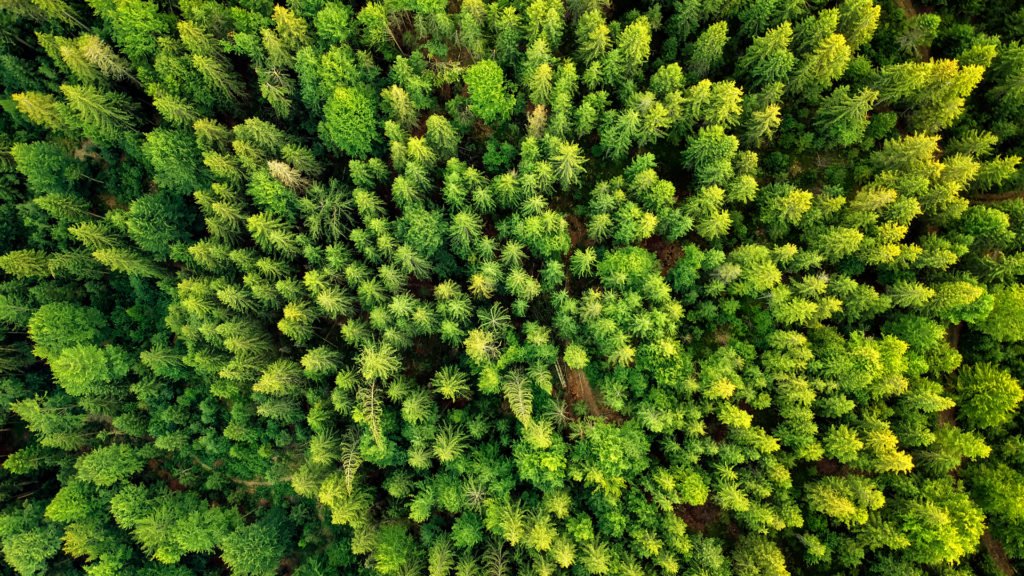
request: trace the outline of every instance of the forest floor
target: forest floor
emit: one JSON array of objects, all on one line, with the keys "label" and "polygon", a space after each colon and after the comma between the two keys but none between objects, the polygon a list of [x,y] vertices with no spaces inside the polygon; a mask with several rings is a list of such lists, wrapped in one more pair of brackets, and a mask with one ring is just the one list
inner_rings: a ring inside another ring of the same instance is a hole
[{"label": "forest floor", "polygon": [[621,415],[601,403],[589,380],[584,371],[562,365],[561,368],[565,375],[566,401],[570,406],[578,402],[583,402],[592,416],[602,417],[609,422],[621,423],[625,420]]},{"label": "forest floor", "polygon": [[899,8],[903,11],[905,15],[909,18],[915,17],[918,13],[916,9],[911,0],[895,0]]}]

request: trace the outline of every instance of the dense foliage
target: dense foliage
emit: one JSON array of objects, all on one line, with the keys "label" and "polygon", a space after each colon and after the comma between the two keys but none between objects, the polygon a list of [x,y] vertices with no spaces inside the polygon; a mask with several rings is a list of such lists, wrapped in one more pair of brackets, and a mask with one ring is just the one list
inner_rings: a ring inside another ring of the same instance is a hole
[{"label": "dense foliage", "polygon": [[0,480],[0,544],[5,574],[111,576],[413,574],[776,576],[790,574],[1007,575],[1024,566],[1024,249],[1024,12],[1016,0],[692,0],[611,4],[608,0],[386,0],[357,4],[320,0],[0,0],[0,412],[4,457]]}]

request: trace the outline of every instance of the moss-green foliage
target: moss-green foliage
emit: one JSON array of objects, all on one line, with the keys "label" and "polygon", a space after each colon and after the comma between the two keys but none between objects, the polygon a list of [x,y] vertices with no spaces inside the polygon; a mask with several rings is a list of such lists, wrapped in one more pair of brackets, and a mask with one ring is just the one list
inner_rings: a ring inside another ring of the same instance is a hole
[{"label": "moss-green foliage", "polygon": [[381,2],[185,0],[11,0],[0,3],[0,142],[0,572],[22,575],[407,575],[1004,575],[1024,570],[1024,171],[1024,10],[1015,1],[849,0],[618,3],[542,0]]},{"label": "moss-green foliage", "polygon": [[319,127],[319,134],[325,144],[350,157],[363,158],[372,152],[374,142],[379,140],[378,133],[379,129],[376,118],[376,103],[355,89],[338,87],[328,99],[323,110],[324,118]]},{"label": "moss-green foliage", "polygon": [[486,122],[508,121],[516,100],[505,91],[502,67],[492,60],[483,60],[466,69],[464,73],[464,79],[470,100],[470,109]]}]

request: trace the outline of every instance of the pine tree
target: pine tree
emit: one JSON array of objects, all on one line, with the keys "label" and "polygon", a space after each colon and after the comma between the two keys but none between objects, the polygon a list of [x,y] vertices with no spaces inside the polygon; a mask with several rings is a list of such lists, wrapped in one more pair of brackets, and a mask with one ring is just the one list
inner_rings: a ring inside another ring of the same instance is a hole
[{"label": "pine tree", "polygon": [[32,122],[55,131],[64,130],[67,115],[66,106],[52,95],[38,92],[20,92],[12,95],[12,99],[16,103],[18,110]]},{"label": "pine tree", "polygon": [[795,70],[788,88],[799,94],[810,97],[816,96],[822,91],[826,89],[845,72],[851,58],[851,48],[847,43],[845,37],[840,34],[833,34],[824,39],[807,54]]},{"label": "pine tree", "polygon": [[[636,74],[643,70],[651,54],[651,31],[650,24],[646,16],[642,16],[624,28],[617,39],[618,49],[622,51],[625,68]],[[709,52],[713,49],[709,47]]]},{"label": "pine tree", "polygon": [[105,487],[126,480],[143,469],[144,462],[139,453],[127,445],[121,444],[114,444],[91,451],[77,460],[75,466],[79,478],[101,487]]},{"label": "pine tree", "polygon": [[870,41],[878,27],[881,10],[881,6],[875,5],[872,0],[844,0],[839,9],[839,15],[838,32],[843,34],[852,50],[856,50]]},{"label": "pine tree", "polygon": [[704,184],[714,184],[723,183],[734,175],[732,164],[732,159],[739,147],[738,139],[734,136],[726,134],[724,128],[720,126],[713,126],[705,128],[701,128],[698,134],[690,140],[683,154],[683,161],[694,173],[698,181]]},{"label": "pine tree", "polygon": [[237,574],[241,576],[262,576],[273,573],[277,569],[280,559],[284,552],[284,547],[277,530],[267,523],[258,521],[238,528],[224,538],[220,545],[222,558],[233,574]]},{"label": "pine tree", "polygon": [[973,366],[962,367],[958,373],[957,388],[959,414],[973,427],[985,429],[1000,426],[1009,421],[1014,410],[1024,397],[1024,392],[1014,378],[1007,372],[989,364],[978,364]]},{"label": "pine tree", "polygon": [[751,45],[738,60],[737,65],[738,69],[753,79],[756,86],[767,86],[776,82],[784,82],[796,64],[796,59],[789,49],[793,33],[792,28],[788,21],[768,31],[762,36],[756,37]]},{"label": "pine tree", "polygon": [[579,52],[584,62],[589,62],[600,59],[611,46],[610,30],[602,14],[597,10],[589,10],[580,16],[576,26],[575,34]]},{"label": "pine tree", "polygon": [[150,260],[140,254],[128,249],[116,248],[107,248],[94,251],[92,255],[97,260],[112,271],[126,274],[135,277],[157,278],[162,276],[163,272]]},{"label": "pine tree", "polygon": [[61,90],[65,97],[69,107],[76,115],[84,131],[88,134],[98,139],[109,142],[118,140],[124,131],[130,131],[133,107],[123,95],[119,94],[103,92],[86,86],[62,85]]},{"label": "pine tree", "polygon": [[355,89],[338,87],[331,95],[324,107],[324,119],[319,125],[318,130],[325,142],[346,155],[356,158],[364,158],[372,152],[375,144],[379,139],[375,106],[373,102],[359,91]]},{"label": "pine tree", "polygon": [[688,75],[694,79],[704,78],[721,64],[724,58],[723,54],[724,48],[729,39],[728,34],[728,26],[726,22],[722,21],[710,25],[697,39],[693,45],[691,54],[687,64]]},{"label": "pine tree", "polygon": [[516,101],[515,97],[506,93],[504,85],[504,74],[500,66],[492,60],[482,60],[467,69],[464,74],[464,80],[470,96],[470,109],[484,121],[490,123],[509,118]]},{"label": "pine tree", "polygon": [[816,124],[821,127],[828,141],[836,142],[841,146],[849,146],[862,140],[869,123],[868,114],[873,107],[878,98],[878,92],[870,89],[864,89],[852,97],[848,86],[843,85],[835,88],[829,96],[825,97],[817,114]]},{"label": "pine tree", "polygon": [[12,251],[0,256],[0,270],[13,277],[24,278],[44,277],[49,276],[49,267],[47,263],[47,257],[46,253],[39,250],[19,250]]}]

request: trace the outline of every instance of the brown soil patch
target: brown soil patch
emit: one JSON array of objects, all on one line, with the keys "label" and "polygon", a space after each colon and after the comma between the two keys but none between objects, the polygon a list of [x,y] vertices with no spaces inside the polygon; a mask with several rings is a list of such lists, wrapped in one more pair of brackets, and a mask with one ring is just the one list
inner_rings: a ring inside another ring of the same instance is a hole
[{"label": "brown soil patch", "polygon": [[171,475],[167,470],[163,468],[158,460],[154,459],[150,459],[147,463],[147,468],[162,480],[163,480],[171,491],[178,492],[187,490],[187,488],[176,478]]},{"label": "brown soil patch", "polygon": [[712,502],[708,502],[700,506],[684,505],[676,506],[674,510],[675,514],[683,519],[689,528],[697,532],[702,533],[720,521],[722,513],[722,509]]},{"label": "brown soil patch", "polygon": [[587,239],[587,230],[586,226],[579,217],[571,213],[564,216],[569,226],[568,230],[571,240],[571,246],[574,248],[583,245]]},{"label": "brown soil patch", "polygon": [[843,466],[838,461],[830,459],[823,459],[816,462],[815,465],[818,473],[824,476],[833,476],[840,475],[843,471]]},{"label": "brown soil patch", "polygon": [[643,247],[656,255],[662,266],[661,272],[663,276],[667,274],[672,267],[683,255],[683,250],[678,242],[669,242],[658,236],[654,236],[643,242]]},{"label": "brown soil patch", "polygon": [[624,419],[621,415],[601,404],[584,371],[567,367],[564,363],[560,362],[558,368],[565,377],[565,399],[571,405],[582,401],[587,407],[589,412],[592,416],[601,417],[608,421],[616,423],[622,423]]},{"label": "brown soil patch", "polygon": [[937,414],[937,424],[940,426],[956,426],[955,411],[954,407],[943,411],[942,411]]},{"label": "brown soil patch", "polygon": [[915,7],[910,0],[896,0],[897,5],[904,13],[908,18],[916,17],[918,13]]},{"label": "brown soil patch", "polygon": [[1007,576],[1011,576],[1017,573],[1013,565],[1007,555],[1001,543],[991,535],[990,531],[986,531],[982,537],[982,542],[991,559],[1001,573]]},{"label": "brown soil patch", "polygon": [[670,243],[656,253],[662,265],[662,274],[665,275],[683,255],[683,248],[677,243]]},{"label": "brown soil patch", "polygon": [[78,148],[72,151],[72,155],[75,159],[80,161],[89,160],[102,160],[102,156],[97,152],[94,143],[90,140],[86,139],[81,142]]},{"label": "brown soil patch", "polygon": [[103,204],[105,206],[110,210],[120,210],[125,208],[121,205],[116,197],[110,194],[106,193],[98,194],[98,197]]},{"label": "brown soil patch", "polygon": [[488,125],[481,120],[477,120],[474,125],[473,132],[479,141],[485,141],[493,135],[494,130]]},{"label": "brown soil patch", "polygon": [[959,341],[963,328],[963,324],[958,324],[949,328],[947,334],[947,341],[952,348],[957,349],[958,347]]},{"label": "brown soil patch", "polygon": [[991,203],[1019,199],[1024,198],[1024,190],[1014,190],[1002,193],[982,195],[970,198],[971,201],[977,203]]},{"label": "brown soil patch", "polygon": [[728,427],[720,422],[715,414],[708,414],[704,419],[706,434],[712,438],[717,443],[723,443],[728,433]]},{"label": "brown soil patch", "polygon": [[[942,411],[937,414],[937,424],[941,426],[949,425],[956,426],[956,408],[954,407],[946,410]],[[963,328],[962,323],[950,327],[947,332],[947,343],[954,349],[958,348],[960,338]],[[949,375],[948,379],[954,379],[956,373]],[[953,383],[948,382],[947,388]]]}]

